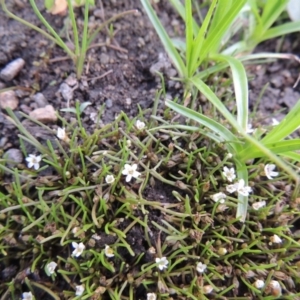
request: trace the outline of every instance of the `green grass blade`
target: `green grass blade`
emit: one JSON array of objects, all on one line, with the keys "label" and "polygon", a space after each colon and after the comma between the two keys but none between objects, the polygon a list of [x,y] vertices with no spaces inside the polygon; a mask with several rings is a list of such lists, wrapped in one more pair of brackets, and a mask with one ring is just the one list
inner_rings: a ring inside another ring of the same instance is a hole
[{"label": "green grass blade", "polygon": [[234,152],[240,150],[239,140],[236,137],[232,132],[225,127],[219,123],[207,117],[200,113],[186,107],[182,105],[176,103],[172,101],[167,100],[166,105],[175,111],[179,113],[187,118],[191,119],[208,128],[220,137],[223,142],[231,143],[232,145],[232,149],[234,149]]},{"label": "green grass blade", "polygon": [[229,12],[223,16],[223,18],[218,22],[219,26],[210,31],[208,36],[204,43],[203,48],[202,46],[200,61],[199,59],[198,65],[200,65],[202,61],[206,58],[209,53],[216,52],[219,47],[220,47],[223,36],[232,24],[235,19],[246,2],[246,0],[236,0],[232,6]]},{"label": "green grass blade", "polygon": [[232,73],[234,87],[236,100],[237,110],[237,121],[240,127],[246,131],[248,124],[248,97],[248,84],[247,75],[244,67],[242,63],[238,60],[230,56],[222,55],[216,55],[212,56],[212,60],[213,59],[227,62],[231,69]]},{"label": "green grass blade", "polygon": [[298,22],[290,22],[271,28],[268,30],[260,37],[259,42],[260,42],[277,37],[278,37],[291,33],[300,31],[300,21],[296,21]]},{"label": "green grass blade", "polygon": [[[201,63],[206,57],[208,52],[204,54],[202,48],[205,42],[205,36],[208,30],[213,14],[217,1],[218,0],[213,0],[203,22],[199,31],[194,41],[193,40],[192,50],[192,54],[193,54],[189,59],[189,61],[187,58],[187,66],[189,77],[193,76],[197,69]],[[192,14],[190,11],[190,18],[192,18]]]},{"label": "green grass blade", "polygon": [[202,81],[199,79],[195,77],[194,77],[190,79],[190,82],[206,97],[229,122],[238,132],[241,128],[239,126],[233,115],[229,112],[225,105],[221,102],[211,89]]},{"label": "green grass blade", "polygon": [[149,0],[141,0],[141,2],[145,10],[159,37],[166,51],[173,63],[175,67],[179,73],[181,77],[186,77],[187,74],[185,65],[179,54],[173,44],[167,33],[158,18],[154,10],[151,5],[150,6]]},{"label": "green grass blade", "polygon": [[[286,140],[273,143],[264,144],[264,146],[274,153],[279,154],[280,154],[285,157],[285,153],[288,152],[300,150],[300,139],[294,139],[292,140]],[[254,158],[263,157],[266,155],[257,148],[255,149],[254,150],[252,146],[248,147],[246,146],[240,153],[241,156],[243,156],[243,159],[246,160]]]},{"label": "green grass blade", "polygon": [[[248,206],[248,198],[247,196],[243,196],[239,194],[238,197],[238,202],[239,200],[237,207],[236,218],[240,219],[241,222],[244,222],[246,218],[247,214]],[[245,181],[245,185],[248,185],[248,171],[246,165],[238,160],[235,160],[237,168],[237,175],[238,179],[242,179]]]},{"label": "green grass blade", "polygon": [[[173,6],[176,10],[177,12],[181,17],[186,24],[185,6],[178,0],[169,0],[169,1]],[[198,25],[197,24],[193,18],[192,23],[193,30],[193,34],[195,37],[198,33],[200,29]]]},{"label": "green grass blade", "polygon": [[283,11],[285,10],[288,0],[278,0],[274,1],[266,1],[265,4],[261,18],[263,26],[263,30],[264,32],[269,29],[278,18]]},{"label": "green grass blade", "polygon": [[298,101],[292,109],[282,121],[278,125],[273,127],[273,129],[260,141],[265,144],[275,142],[277,142],[285,138],[295,131],[300,125],[300,101]]}]

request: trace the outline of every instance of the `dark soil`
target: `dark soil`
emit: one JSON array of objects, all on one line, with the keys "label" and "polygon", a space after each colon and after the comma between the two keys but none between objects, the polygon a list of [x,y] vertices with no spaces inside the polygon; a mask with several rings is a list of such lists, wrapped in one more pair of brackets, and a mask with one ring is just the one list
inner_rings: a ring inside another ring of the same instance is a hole
[{"label": "dark soil", "polygon": [[[152,107],[156,92],[160,84],[158,78],[149,70],[159,59],[159,54],[164,52],[160,42],[138,1],[132,0],[123,1],[104,1],[104,15],[106,19],[119,12],[136,8],[140,12],[134,16],[127,16],[114,22],[115,37],[108,41],[107,30],[100,33],[94,44],[109,43],[105,46],[95,46],[88,53],[84,74],[79,82],[75,78],[75,71],[72,61],[65,57],[65,53],[36,32],[7,17],[0,10],[0,69],[16,58],[23,58],[27,64],[11,82],[0,81],[0,88],[18,87],[15,91],[20,104],[14,111],[18,116],[20,111],[28,114],[34,109],[50,104],[58,111],[69,106],[74,108],[76,101],[91,102],[82,115],[83,126],[91,133],[95,127],[95,116],[102,110],[100,122],[106,124],[112,121],[122,110],[130,117],[136,117],[139,111]],[[249,66],[249,73],[252,78],[250,82],[250,102],[251,108],[257,107],[257,114],[253,116],[254,126],[261,124],[270,124],[273,116],[280,120],[299,98],[299,88],[293,89],[292,87],[298,76],[300,66],[295,62],[284,60],[268,64]],[[5,153],[11,149],[19,149],[18,132],[7,116],[6,110],[2,109],[0,113],[0,152]],[[11,261],[11,266],[3,266],[0,254],[0,280],[11,280],[15,277],[17,282],[22,282],[28,262]],[[179,19],[164,0],[155,7],[162,21],[170,31],[182,32],[182,28],[177,24]],[[28,3],[20,1],[12,1],[8,3],[9,9],[23,18],[39,26],[39,24]],[[127,241],[137,254],[147,251],[144,233],[137,225],[127,236]],[[153,189],[150,185],[145,192],[148,200],[163,199],[163,202],[172,203],[174,199],[168,187],[156,185]],[[293,36],[284,39],[280,52],[296,53],[300,51],[300,40]],[[51,138],[40,127],[25,123],[29,131],[35,136],[44,141]],[[167,92],[173,96],[180,94],[180,87],[167,78]],[[63,27],[64,18],[45,14],[57,30]],[[102,23],[100,7],[96,0],[97,6],[90,11],[95,24]],[[75,90],[69,101],[62,94],[62,85],[67,83]],[[277,41],[272,41],[260,46],[260,50],[274,52],[277,48]],[[154,245],[158,238],[165,239],[159,233],[156,227],[150,228]],[[166,76],[170,74],[174,75],[174,70],[161,67],[160,71]],[[115,242],[103,236],[99,247]],[[59,112],[70,123],[74,115],[70,113]],[[145,298],[145,291],[141,289],[136,292],[136,299]],[[132,258],[125,250],[119,255],[127,258],[129,266]],[[63,124],[59,122],[46,124],[54,129]],[[154,211],[151,219],[158,222],[161,217]],[[38,273],[29,275],[37,281],[42,280]],[[259,95],[267,84],[260,102],[256,105]],[[152,259],[147,252],[142,263]],[[42,101],[35,95],[40,92],[45,97]],[[125,229],[128,224],[124,223],[119,229]],[[78,17],[82,15],[80,10],[77,10]],[[64,290],[64,285],[56,288]],[[40,8],[43,1],[38,1]],[[25,163],[24,158],[20,160]]]}]

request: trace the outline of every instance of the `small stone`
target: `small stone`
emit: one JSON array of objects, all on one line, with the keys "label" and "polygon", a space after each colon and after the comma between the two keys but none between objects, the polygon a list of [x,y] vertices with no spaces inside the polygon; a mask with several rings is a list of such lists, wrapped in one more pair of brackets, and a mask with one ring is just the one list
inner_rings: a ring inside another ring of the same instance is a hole
[{"label": "small stone", "polygon": [[33,100],[34,100],[38,108],[40,108],[45,107],[48,103],[47,99],[45,97],[42,93],[38,93],[33,96]]},{"label": "small stone", "polygon": [[113,105],[113,103],[111,99],[107,99],[105,103],[107,108],[111,108]]},{"label": "small stone", "polygon": [[57,120],[57,117],[56,112],[53,107],[52,105],[48,105],[43,108],[38,108],[30,112],[29,116],[43,123],[54,122],[58,121]]},{"label": "small stone", "polygon": [[105,65],[109,63],[109,56],[107,54],[103,53],[101,53],[100,58],[100,60],[101,64]]},{"label": "small stone", "polygon": [[0,148],[4,148],[4,147],[8,141],[8,138],[6,137],[2,137],[0,140]]},{"label": "small stone", "polygon": [[9,108],[13,110],[17,108],[19,103],[19,101],[14,91],[13,90],[10,90],[0,93],[0,108],[5,109],[5,108]]},{"label": "small stone", "polygon": [[25,61],[21,58],[19,58],[14,60],[5,66],[5,68],[1,71],[0,76],[0,78],[7,82],[7,81],[11,81],[12,79],[16,77],[16,76],[21,70],[24,66],[25,65]]},{"label": "small stone", "polygon": [[73,98],[73,94],[74,90],[67,84],[66,83],[62,83],[60,86],[59,91],[64,99],[65,100],[69,102]]},{"label": "small stone", "polygon": [[8,167],[12,168],[13,167],[17,164],[21,163],[23,160],[23,155],[21,151],[21,150],[13,148],[12,148],[8,150],[4,153],[4,158],[8,160]]},{"label": "small stone", "polygon": [[97,18],[102,18],[103,16],[103,10],[99,9],[95,9],[93,13],[93,15]]}]

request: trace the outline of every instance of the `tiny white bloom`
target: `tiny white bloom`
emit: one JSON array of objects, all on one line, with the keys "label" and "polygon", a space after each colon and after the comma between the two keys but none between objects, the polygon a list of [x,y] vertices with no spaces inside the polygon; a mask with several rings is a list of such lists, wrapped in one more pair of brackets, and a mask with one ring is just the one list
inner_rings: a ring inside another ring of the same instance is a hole
[{"label": "tiny white bloom", "polygon": [[132,144],[131,140],[127,139],[129,140],[126,140],[126,144],[129,149],[132,145]]},{"label": "tiny white bloom", "polygon": [[35,156],[37,155],[32,154],[28,154],[30,155],[26,158],[28,168],[30,168],[34,167],[35,170],[38,170],[40,167],[40,162],[42,158],[41,155]]},{"label": "tiny white bloom", "polygon": [[248,196],[249,194],[252,190],[253,189],[249,186],[245,186],[245,181],[242,179],[240,179],[237,185],[237,192],[242,195],[244,196]]},{"label": "tiny white bloom", "polygon": [[52,261],[46,265],[46,269],[48,274],[51,275],[55,273],[55,268],[57,267],[57,263],[56,263],[53,261]]},{"label": "tiny white bloom", "polygon": [[114,176],[112,175],[107,175],[105,178],[106,183],[108,184],[112,184],[115,180]]},{"label": "tiny white bloom", "polygon": [[235,192],[236,190],[237,192],[237,184],[235,183],[236,184],[231,184],[226,186],[227,193],[228,191],[230,194]]},{"label": "tiny white bloom", "polygon": [[105,248],[104,252],[106,256],[110,258],[113,257],[114,257],[114,251],[113,250],[110,246],[106,245],[105,244]]},{"label": "tiny white bloom", "polygon": [[73,245],[74,251],[72,253],[73,256],[78,257],[81,255],[85,248],[85,246],[82,242],[78,244],[77,242],[72,242],[72,247]]},{"label": "tiny white bloom", "polygon": [[228,153],[227,156],[228,159],[230,159],[234,156],[233,155],[232,153]]},{"label": "tiny white bloom", "polygon": [[276,243],[277,244],[282,243],[282,240],[278,235],[274,234],[274,235],[270,237],[271,244],[272,243]]},{"label": "tiny white bloom", "polygon": [[252,204],[252,208],[255,210],[259,210],[261,208],[266,206],[266,201],[258,201],[260,202],[256,202]]},{"label": "tiny white bloom", "polygon": [[25,292],[23,293],[22,294],[22,299],[25,300],[33,300],[33,296],[31,292]]},{"label": "tiny white bloom", "polygon": [[229,182],[232,182],[236,177],[234,168],[230,168],[229,170],[229,168],[225,166],[223,169],[223,172],[222,173],[226,178]]},{"label": "tiny white bloom", "polygon": [[80,229],[80,227],[75,227],[72,229],[72,233],[74,234],[75,237],[77,233]]},{"label": "tiny white bloom", "polygon": [[67,141],[65,142],[69,141],[69,139],[65,131],[65,128],[62,128],[58,127],[57,130],[57,136],[60,140]]},{"label": "tiny white bloom", "polygon": [[248,124],[247,126],[246,133],[250,134],[254,132],[254,129],[252,128],[252,124]]},{"label": "tiny white bloom", "polygon": [[209,197],[215,202],[217,202],[224,203],[225,201],[226,195],[224,193],[220,192],[215,194],[214,194]]},{"label": "tiny white bloom", "polygon": [[154,293],[147,293],[147,300],[156,300],[157,298],[156,294]]},{"label": "tiny white bloom", "polygon": [[155,260],[155,261],[158,265],[156,266],[161,270],[166,269],[168,265],[169,262],[168,261],[166,257],[164,257],[158,258],[158,256]]},{"label": "tiny white bloom", "polygon": [[137,178],[141,175],[141,173],[137,171],[136,172],[137,166],[137,164],[133,164],[131,167],[129,164],[125,164],[124,167],[124,168],[122,172],[123,175],[126,175],[126,182],[127,182],[131,181],[132,177]]},{"label": "tiny white bloom", "polygon": [[203,262],[199,262],[196,267],[197,272],[199,272],[201,274],[206,270],[207,266],[208,265],[201,263]]},{"label": "tiny white bloom", "polygon": [[280,124],[280,123],[277,119],[273,118],[272,119],[272,126],[276,126]]},{"label": "tiny white bloom", "polygon": [[269,180],[270,178],[270,180],[279,175],[279,172],[273,171],[276,167],[276,165],[272,164],[266,164],[264,168],[265,175]]},{"label": "tiny white bloom", "polygon": [[137,120],[135,124],[135,126],[136,126],[138,130],[143,130],[145,127],[145,123],[139,120]]},{"label": "tiny white bloom", "polygon": [[75,295],[77,296],[81,296],[83,293],[85,289],[83,285],[78,285],[75,287],[76,289]]},{"label": "tiny white bloom", "polygon": [[263,288],[265,284],[263,280],[258,279],[253,283],[254,287],[256,287],[258,289],[262,289]]}]

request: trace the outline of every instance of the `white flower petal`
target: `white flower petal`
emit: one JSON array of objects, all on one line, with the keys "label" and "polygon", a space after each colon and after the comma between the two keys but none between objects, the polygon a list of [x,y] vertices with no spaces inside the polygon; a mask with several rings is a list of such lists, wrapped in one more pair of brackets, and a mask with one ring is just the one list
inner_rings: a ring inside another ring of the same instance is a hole
[{"label": "white flower petal", "polygon": [[199,262],[196,267],[197,273],[198,271],[201,275],[207,268],[207,265],[202,263],[203,262]]},{"label": "white flower petal", "polygon": [[258,201],[260,202],[256,202],[252,204],[252,208],[255,210],[259,210],[261,208],[266,206],[266,201]]},{"label": "white flower petal", "polygon": [[166,257],[162,257],[160,258],[156,258],[155,261],[158,265],[157,266],[162,272],[162,270],[167,268],[169,262],[168,261]]},{"label": "white flower petal", "polygon": [[267,178],[271,180],[274,178],[272,177],[275,177],[279,175],[279,172],[273,171],[276,167],[276,165],[272,164],[266,164],[264,168],[264,171]]},{"label": "white flower petal", "polygon": [[83,285],[78,285],[75,287],[76,289],[75,295],[77,296],[81,296],[83,293],[85,289]]},{"label": "white flower petal", "polygon": [[31,292],[26,292],[22,293],[22,299],[25,300],[32,300],[33,298],[33,296]]}]

